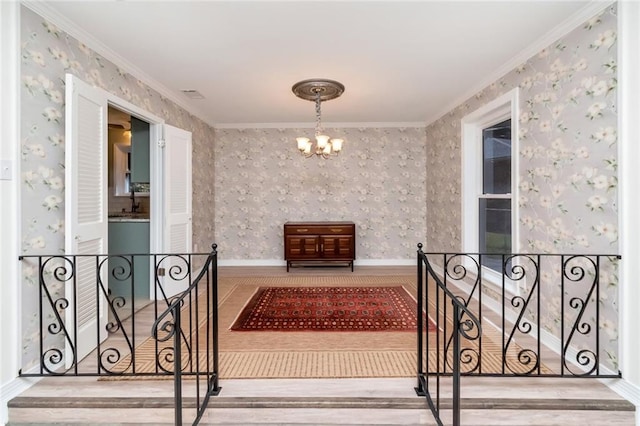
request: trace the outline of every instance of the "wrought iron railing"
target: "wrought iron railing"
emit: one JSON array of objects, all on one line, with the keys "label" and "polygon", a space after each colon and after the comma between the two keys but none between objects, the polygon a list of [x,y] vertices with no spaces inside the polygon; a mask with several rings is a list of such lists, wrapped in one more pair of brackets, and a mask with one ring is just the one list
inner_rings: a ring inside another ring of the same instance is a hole
[{"label": "wrought iron railing", "polygon": [[[496,254],[468,253],[425,253],[418,244],[418,273],[419,295],[424,298],[421,309],[434,324],[435,330],[429,331],[426,318],[419,335],[418,376],[439,378],[446,375],[453,376],[454,388],[456,375],[613,378],[621,377],[617,362],[617,280],[620,257],[616,255],[580,254]],[[478,320],[477,335],[460,329],[454,322],[458,315],[472,315]],[[462,314],[456,313],[452,304],[444,302],[453,296],[466,308]],[[457,336],[461,338],[458,348],[454,347]],[[461,363],[456,365],[456,355]]]},{"label": "wrought iron railing", "polygon": [[23,344],[39,348],[37,358],[24,357],[20,377],[61,376],[108,376],[113,378],[131,376],[173,376],[176,390],[176,415],[182,416],[182,379],[188,377],[195,387],[198,422],[210,396],[219,393],[218,354],[217,252],[214,244],[210,253],[161,254],[134,254],[26,255],[21,257],[29,291],[37,292],[38,305],[33,322],[25,326]]},{"label": "wrought iron railing", "polygon": [[[182,425],[183,393],[183,369],[195,376],[196,414],[193,424],[197,425],[203,416],[211,396],[218,395],[221,389],[219,384],[218,335],[218,308],[217,285],[205,286],[203,293],[200,283],[204,278],[208,282],[217,283],[217,265],[216,248],[214,244],[212,254],[199,274],[186,291],[172,302],[168,309],[159,315],[152,328],[153,336],[158,343],[171,342],[171,346],[160,352],[167,363],[173,366],[174,380],[174,425]],[[182,325],[185,320],[189,322],[188,335]],[[183,350],[186,350],[187,357],[183,360]]]},{"label": "wrought iron railing", "polygon": [[[195,281],[196,272],[201,268],[198,284],[199,288],[217,289],[214,271],[216,253],[215,249],[210,253],[168,254],[66,255],[46,255],[20,256],[24,269],[31,269],[28,280],[37,286],[38,301],[37,323],[26,325],[24,344],[39,347],[37,359],[25,359],[21,376],[61,375],[94,376],[136,376],[173,374],[162,361],[167,348],[154,342],[148,326],[142,327],[141,321],[151,324],[180,297]],[[93,321],[97,330],[92,335],[91,345],[95,348],[86,356],[79,355],[77,330],[83,327],[94,315],[106,318],[103,324]],[[136,359],[135,348],[142,344],[149,346],[155,355],[152,363]],[[75,301],[84,302],[86,311],[77,308]],[[185,337],[194,333],[184,330]],[[200,277],[205,269],[210,273]],[[196,326],[188,323],[182,328]],[[147,273],[139,274],[142,269]]]},{"label": "wrought iron railing", "polygon": [[[448,289],[434,271],[427,257],[422,250],[422,244],[418,244],[417,275],[417,320],[418,324],[417,353],[417,382],[416,393],[420,396],[425,396],[434,417],[439,425],[443,425],[443,412],[449,407],[443,404],[443,395],[441,391],[443,377],[452,375],[451,392],[451,425],[460,426],[460,391],[461,364],[466,348],[462,347],[463,339],[467,343],[476,341],[482,334],[480,320],[467,308],[462,300]],[[447,309],[450,304],[451,312]]]}]

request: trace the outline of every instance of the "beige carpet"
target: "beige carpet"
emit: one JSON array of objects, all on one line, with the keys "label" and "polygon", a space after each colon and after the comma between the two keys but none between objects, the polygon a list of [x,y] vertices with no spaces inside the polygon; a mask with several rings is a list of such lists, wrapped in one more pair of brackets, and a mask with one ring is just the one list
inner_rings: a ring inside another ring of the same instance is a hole
[{"label": "beige carpet", "polygon": [[[230,327],[246,303],[260,286],[384,286],[403,285],[415,299],[416,289],[414,276],[347,276],[308,277],[239,277],[219,279],[219,333],[220,375],[222,379],[241,378],[344,378],[367,377],[414,377],[416,373],[416,333],[409,331],[362,331],[352,332],[304,331],[300,332],[284,331],[231,331]],[[141,372],[153,372],[155,367],[155,343],[149,339],[136,348],[136,371]],[[501,365],[501,346],[492,343],[495,339],[483,338],[483,371],[499,372]],[[431,368],[435,367],[435,357],[430,355]],[[121,364],[123,370],[129,362],[126,358]],[[432,351],[435,355],[435,342],[431,342]],[[201,357],[201,366],[206,361]]]}]

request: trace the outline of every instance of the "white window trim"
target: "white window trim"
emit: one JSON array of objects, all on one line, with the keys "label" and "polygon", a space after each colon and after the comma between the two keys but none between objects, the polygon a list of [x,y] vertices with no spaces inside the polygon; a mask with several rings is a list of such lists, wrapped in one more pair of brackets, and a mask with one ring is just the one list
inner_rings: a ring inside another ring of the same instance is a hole
[{"label": "white window trim", "polygon": [[[490,102],[464,117],[461,121],[462,196],[462,228],[461,233],[462,251],[466,253],[477,253],[479,249],[479,218],[478,199],[482,193],[482,169],[479,159],[482,151],[482,132],[484,128],[511,117],[511,143],[512,151],[511,174],[511,190],[512,210],[511,214],[512,228],[512,252],[519,252],[519,210],[518,206],[519,192],[518,188],[519,178],[519,88],[516,88]],[[486,281],[502,287],[502,276],[489,268],[482,267],[482,273]],[[514,282],[506,280],[506,290],[517,293],[518,287]],[[502,198],[499,194],[490,196],[492,198]]]}]

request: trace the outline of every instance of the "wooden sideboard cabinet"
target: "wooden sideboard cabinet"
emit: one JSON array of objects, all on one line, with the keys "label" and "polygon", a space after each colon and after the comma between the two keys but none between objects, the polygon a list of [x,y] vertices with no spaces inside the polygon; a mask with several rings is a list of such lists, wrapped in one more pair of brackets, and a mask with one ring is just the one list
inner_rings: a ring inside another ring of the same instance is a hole
[{"label": "wooden sideboard cabinet", "polygon": [[350,267],[353,273],[355,256],[355,222],[285,222],[284,227],[284,254],[287,265],[287,273],[292,264],[317,264],[321,263],[332,264],[342,263]]}]

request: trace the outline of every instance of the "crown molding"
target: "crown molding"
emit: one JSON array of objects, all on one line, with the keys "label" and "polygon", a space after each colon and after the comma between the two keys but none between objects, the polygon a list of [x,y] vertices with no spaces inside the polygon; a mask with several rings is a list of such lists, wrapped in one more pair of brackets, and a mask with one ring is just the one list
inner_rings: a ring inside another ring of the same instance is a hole
[{"label": "crown molding", "polygon": [[[333,122],[323,122],[323,128],[411,128],[426,128],[425,122],[347,122],[343,123]],[[216,129],[256,129],[265,128],[288,129],[315,129],[315,123],[302,123],[289,122],[285,123],[218,123],[213,127]]]},{"label": "crown molding", "polygon": [[79,27],[73,22],[44,2],[35,0],[21,0],[21,4],[55,25],[61,30],[80,41],[97,53],[113,63],[120,68],[141,81],[148,86],[176,104],[191,114],[200,119],[213,128],[214,122],[204,112],[187,103],[185,99],[181,99],[180,94],[168,88],[150,76],[135,65],[102,43],[89,33]]},{"label": "crown molding", "polygon": [[498,80],[520,65],[524,63],[538,53],[575,29],[589,19],[616,2],[613,0],[592,0],[590,3],[569,17],[507,62],[502,65],[472,88],[459,97],[445,106],[440,112],[429,117],[425,122],[425,126],[429,126],[449,112],[457,107],[491,84]]}]

